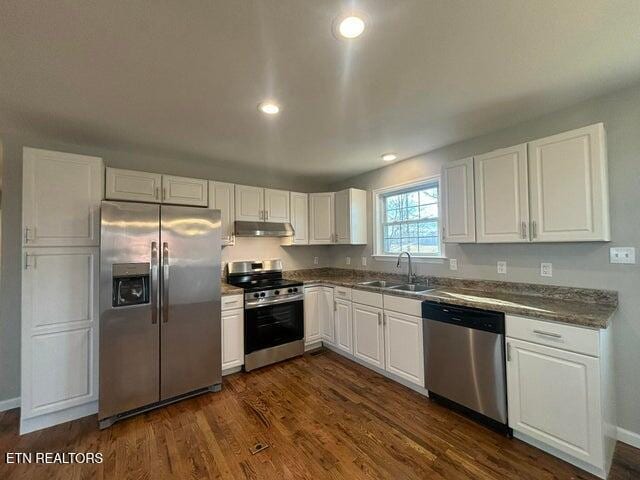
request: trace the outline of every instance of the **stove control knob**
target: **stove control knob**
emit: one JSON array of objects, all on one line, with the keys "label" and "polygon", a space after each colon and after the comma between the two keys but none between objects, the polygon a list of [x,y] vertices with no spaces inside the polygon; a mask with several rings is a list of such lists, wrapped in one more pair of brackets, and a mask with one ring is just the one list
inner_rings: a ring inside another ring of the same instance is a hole
[{"label": "stove control knob", "polygon": [[259,295],[260,297],[264,297],[265,295],[264,291],[263,293],[262,291]]},{"label": "stove control knob", "polygon": [[290,288],[288,289],[288,293],[293,293],[294,291],[294,289]]},{"label": "stove control knob", "polygon": [[296,293],[298,292],[298,288],[293,288],[293,292]]},{"label": "stove control knob", "polygon": [[279,290],[275,290],[274,293],[275,295],[279,295],[280,293],[280,291]]},{"label": "stove control knob", "polygon": [[258,293],[254,293],[253,296],[255,298],[259,298],[260,295]]}]

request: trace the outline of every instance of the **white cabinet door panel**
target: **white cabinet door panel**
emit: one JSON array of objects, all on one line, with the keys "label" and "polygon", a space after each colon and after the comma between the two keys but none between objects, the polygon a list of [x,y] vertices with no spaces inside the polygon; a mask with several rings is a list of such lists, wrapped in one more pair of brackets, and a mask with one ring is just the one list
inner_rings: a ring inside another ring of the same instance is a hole
[{"label": "white cabinet door panel", "polygon": [[264,220],[264,189],[259,187],[246,186],[242,185],[236,185],[235,187],[236,221],[254,221],[256,222]]},{"label": "white cabinet door panel", "polygon": [[217,209],[221,211],[221,241],[222,245],[233,245],[235,242],[234,226],[235,218],[235,193],[234,184],[214,181],[209,181],[209,209]]},{"label": "white cabinet door panel", "polygon": [[319,301],[319,312],[322,340],[331,344],[335,344],[335,321],[334,317],[335,309],[333,288],[329,287],[321,287]]},{"label": "white cabinet door panel", "polygon": [[350,300],[336,299],[335,304],[336,346],[340,349],[348,353],[353,353],[353,332],[352,309],[352,304]]},{"label": "white cabinet door panel", "polygon": [[478,243],[498,243],[505,242],[516,243],[529,241],[529,214],[528,193],[527,148],[526,144],[499,150],[475,157],[474,162],[476,210],[476,239]]},{"label": "white cabinet door panel", "polygon": [[471,157],[445,164],[442,169],[442,199],[443,221],[443,241],[455,243],[472,243],[476,241],[475,199],[474,180],[474,159]]},{"label": "white cabinet door panel", "polygon": [[383,370],[385,366],[384,357],[384,335],[382,323],[382,309],[353,303],[354,355],[354,356]]},{"label": "white cabinet door panel", "polygon": [[264,192],[264,199],[265,221],[270,222],[290,222],[290,215],[289,192],[281,190],[265,189]]},{"label": "white cabinet door panel", "polygon": [[43,246],[99,246],[99,209],[103,194],[104,168],[101,158],[28,148],[23,149],[23,243],[26,247]]},{"label": "white cabinet door panel", "polygon": [[515,430],[526,434],[577,458],[601,467],[603,459],[602,446],[602,424],[600,398],[600,385],[599,362],[597,358],[508,338],[507,343],[508,354],[507,375],[509,413],[509,425]]},{"label": "white cabinet door panel", "polygon": [[95,247],[57,247],[53,248],[34,248],[26,250],[22,278],[22,332],[21,355],[22,360],[21,397],[21,417],[27,418],[68,408],[96,400],[98,367],[97,360],[98,330],[98,267],[99,249]]},{"label": "white cabinet door panel", "polygon": [[313,344],[321,340],[319,312],[318,313],[321,291],[321,287],[312,287],[304,289],[304,317],[305,339],[305,345]]},{"label": "white cabinet door panel", "polygon": [[315,193],[309,194],[310,216],[310,244],[330,244],[335,243],[335,239],[334,230],[335,226],[334,219],[334,195],[331,191],[326,193]]},{"label": "white cabinet door panel", "polygon": [[604,126],[600,124],[594,125],[534,141],[529,143],[529,169],[531,204],[532,240],[538,242],[587,241],[610,240],[608,196],[607,161]]},{"label": "white cabinet door panel", "polygon": [[221,317],[222,351],[222,368],[223,370],[244,365],[244,309],[235,309],[222,312]]},{"label": "white cabinet door panel", "polygon": [[161,201],[162,174],[112,168],[106,168],[106,184],[105,197],[109,200],[117,200],[136,201],[158,203]]},{"label": "white cabinet door panel", "polygon": [[208,206],[208,181],[201,179],[164,175],[163,176],[163,203],[180,205],[199,206]]},{"label": "white cabinet door panel", "polygon": [[410,381],[417,385],[424,386],[424,362],[423,349],[422,318],[399,313],[385,311],[384,315],[385,333],[385,354],[386,370]]},{"label": "white cabinet door panel", "polygon": [[335,193],[335,235],[336,243],[341,244],[346,244],[350,243],[350,212],[349,189],[338,192]]},{"label": "white cabinet door panel", "polygon": [[290,244],[299,245],[309,244],[309,213],[308,194],[304,193],[292,192],[290,194],[291,216],[291,223],[295,233],[290,240]]}]

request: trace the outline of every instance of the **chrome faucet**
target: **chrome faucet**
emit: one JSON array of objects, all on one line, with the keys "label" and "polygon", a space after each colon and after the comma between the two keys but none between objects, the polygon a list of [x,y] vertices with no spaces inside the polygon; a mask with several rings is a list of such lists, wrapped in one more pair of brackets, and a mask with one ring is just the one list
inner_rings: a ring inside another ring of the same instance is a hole
[{"label": "chrome faucet", "polygon": [[413,274],[412,269],[412,265],[410,252],[404,251],[398,255],[397,259],[397,263],[396,267],[400,269],[400,263],[402,255],[406,254],[406,255],[408,259],[408,283],[410,284],[414,283],[415,279],[415,274]]}]

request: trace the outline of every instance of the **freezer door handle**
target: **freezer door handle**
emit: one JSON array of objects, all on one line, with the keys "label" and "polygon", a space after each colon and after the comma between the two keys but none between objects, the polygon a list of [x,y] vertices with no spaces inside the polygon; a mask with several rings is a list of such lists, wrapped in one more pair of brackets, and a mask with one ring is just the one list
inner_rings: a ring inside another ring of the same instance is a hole
[{"label": "freezer door handle", "polygon": [[169,319],[169,253],[169,249],[168,242],[163,242],[163,252],[162,261],[163,273],[162,296],[162,313],[163,323],[167,323]]},{"label": "freezer door handle", "polygon": [[157,296],[158,274],[158,251],[157,242],[151,242],[151,277],[150,281],[151,285],[151,298],[152,320],[152,324],[157,324],[158,320],[158,300]]}]

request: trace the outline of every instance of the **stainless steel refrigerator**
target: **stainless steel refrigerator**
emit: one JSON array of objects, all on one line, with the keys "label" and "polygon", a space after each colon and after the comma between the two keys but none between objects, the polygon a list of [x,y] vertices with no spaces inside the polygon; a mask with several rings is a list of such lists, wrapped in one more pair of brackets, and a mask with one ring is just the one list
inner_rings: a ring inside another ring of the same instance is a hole
[{"label": "stainless steel refrigerator", "polygon": [[108,427],[116,420],[205,391],[218,391],[221,385],[220,210],[123,202],[103,202],[101,208],[100,309],[100,360],[99,422],[101,428]]}]

